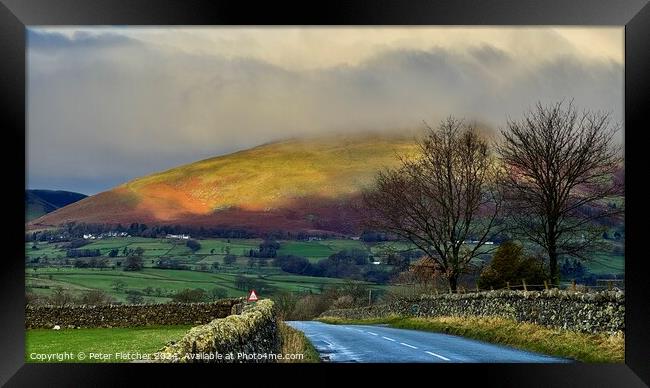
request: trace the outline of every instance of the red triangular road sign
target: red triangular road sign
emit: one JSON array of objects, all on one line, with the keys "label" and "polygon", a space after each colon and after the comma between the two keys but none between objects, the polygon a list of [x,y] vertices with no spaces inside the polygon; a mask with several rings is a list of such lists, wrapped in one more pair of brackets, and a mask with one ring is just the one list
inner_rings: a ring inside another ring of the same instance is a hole
[{"label": "red triangular road sign", "polygon": [[258,300],[258,298],[256,294],[255,290],[251,290],[250,294],[249,295],[247,300],[249,301],[253,301],[253,302]]}]

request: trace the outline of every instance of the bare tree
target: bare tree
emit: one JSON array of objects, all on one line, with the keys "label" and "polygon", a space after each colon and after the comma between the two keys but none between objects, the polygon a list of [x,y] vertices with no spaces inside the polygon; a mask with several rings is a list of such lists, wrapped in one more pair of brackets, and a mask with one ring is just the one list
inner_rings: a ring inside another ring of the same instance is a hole
[{"label": "bare tree", "polygon": [[[471,260],[480,254],[480,248],[487,242],[494,232],[500,207],[495,183],[498,170],[490,154],[487,142],[478,133],[475,127],[451,117],[441,123],[437,131],[426,125],[427,136],[418,142],[419,156],[415,158],[400,157],[401,165],[398,169],[388,169],[379,173],[372,189],[364,191],[363,198],[365,214],[364,226],[374,230],[389,232],[411,242],[433,260],[437,269],[448,281],[451,291],[456,292],[459,276],[469,270]],[[465,244],[468,239],[474,240],[474,244]]]},{"label": "bare tree", "polygon": [[548,255],[550,276],[554,283],[559,282],[557,261],[560,255],[571,255],[585,258],[586,254],[602,236],[602,230],[596,229],[594,221],[600,218],[612,216],[623,211],[620,206],[610,207],[608,201],[623,193],[623,182],[615,176],[622,163],[621,147],[613,145],[613,136],[620,127],[611,124],[609,114],[589,111],[578,113],[572,103],[559,102],[548,106],[538,103],[535,109],[527,113],[521,121],[508,120],[507,129],[500,131],[504,139],[497,148],[505,168],[503,183],[509,219],[514,222],[517,232],[544,249]]}]

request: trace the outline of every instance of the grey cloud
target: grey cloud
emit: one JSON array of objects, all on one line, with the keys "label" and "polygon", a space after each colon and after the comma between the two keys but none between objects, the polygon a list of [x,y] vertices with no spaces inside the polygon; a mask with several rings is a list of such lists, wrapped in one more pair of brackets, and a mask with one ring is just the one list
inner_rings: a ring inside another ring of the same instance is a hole
[{"label": "grey cloud", "polygon": [[64,34],[55,32],[45,32],[34,29],[27,29],[27,41],[30,49],[42,51],[91,48],[95,49],[104,47],[119,46],[131,44],[138,44],[139,41],[123,35],[109,33],[93,34],[83,31],[77,31],[70,37]]},{"label": "grey cloud", "polygon": [[484,44],[480,46],[471,48],[468,50],[470,55],[474,57],[477,61],[488,66],[492,66],[506,63],[511,59],[506,52],[495,47]]},{"label": "grey cloud", "polygon": [[[82,36],[59,42],[60,36],[48,37],[41,33],[39,37],[44,43],[29,46],[28,121],[28,178],[31,187],[71,184],[70,190],[82,187],[84,178],[100,191],[141,175],[290,136],[308,135],[339,131],[400,129],[418,127],[423,119],[435,125],[438,119],[453,113],[497,127],[504,124],[507,116],[517,117],[537,102],[573,97],[577,106],[612,111],[614,120],[622,121],[623,103],[623,70],[620,65],[606,62],[588,62],[577,56],[566,56],[533,65],[523,65],[510,55],[492,46],[484,45],[464,51],[453,51],[441,49],[385,51],[356,66],[339,66],[315,70],[289,70],[251,58],[232,58],[167,51],[133,42],[101,45],[87,44],[94,37]],[[42,52],[56,45],[64,55],[58,56],[55,64]],[[104,37],[105,43],[114,38]]]}]

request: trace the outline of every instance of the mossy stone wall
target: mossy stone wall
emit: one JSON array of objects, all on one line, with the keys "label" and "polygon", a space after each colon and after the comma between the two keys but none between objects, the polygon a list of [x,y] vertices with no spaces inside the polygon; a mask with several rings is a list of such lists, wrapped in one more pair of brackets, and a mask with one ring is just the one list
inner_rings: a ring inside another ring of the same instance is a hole
[{"label": "mossy stone wall", "polygon": [[609,291],[585,293],[552,289],[547,291],[513,291],[503,290],[464,294],[423,295],[419,298],[361,308],[330,310],[325,312],[320,316],[329,316],[350,319],[385,317],[392,315],[422,317],[455,316],[497,316],[552,327],[591,333],[624,331],[625,302],[623,291]]},{"label": "mossy stone wall", "polygon": [[276,311],[272,300],[265,299],[251,304],[245,304],[241,314],[214,320],[210,323],[191,328],[181,340],[162,349],[157,355],[158,361],[181,363],[204,363],[208,362],[219,363],[258,363],[275,362],[273,355],[280,353],[281,342],[277,322]]},{"label": "mossy stone wall", "polygon": [[53,328],[56,324],[62,328],[125,327],[163,325],[203,324],[218,318],[223,318],[236,312],[237,305],[243,302],[243,298],[237,299],[224,299],[209,303],[178,303],[127,305],[107,305],[89,306],[85,305],[73,306],[26,306],[26,328]]}]

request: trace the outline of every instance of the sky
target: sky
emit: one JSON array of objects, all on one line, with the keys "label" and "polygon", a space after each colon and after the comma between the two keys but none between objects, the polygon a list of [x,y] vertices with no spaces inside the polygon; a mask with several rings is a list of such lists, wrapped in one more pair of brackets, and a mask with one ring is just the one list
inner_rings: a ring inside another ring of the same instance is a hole
[{"label": "sky", "polygon": [[423,121],[433,125],[451,114],[497,129],[503,128],[508,118],[518,119],[538,101],[545,103],[572,99],[578,108],[610,112],[613,120],[623,125],[624,57],[624,28],[538,27],[292,27],[152,28],[148,27],[29,27],[27,45],[27,188],[56,189],[95,194],[142,175],[290,137],[324,135],[357,131],[412,130],[420,127]]}]

